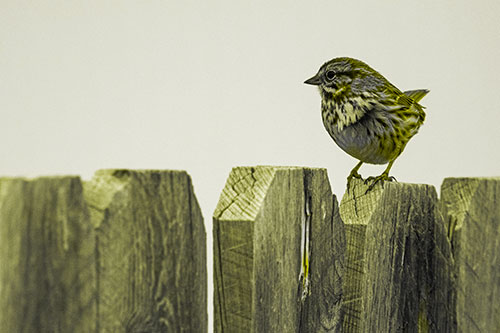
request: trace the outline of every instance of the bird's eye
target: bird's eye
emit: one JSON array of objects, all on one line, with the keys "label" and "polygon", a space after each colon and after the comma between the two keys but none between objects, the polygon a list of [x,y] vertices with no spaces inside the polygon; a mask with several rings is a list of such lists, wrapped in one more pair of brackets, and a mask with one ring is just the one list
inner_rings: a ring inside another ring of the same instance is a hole
[{"label": "bird's eye", "polygon": [[335,76],[335,72],[333,71],[327,71],[326,74],[326,78],[329,80],[333,80],[333,79]]}]

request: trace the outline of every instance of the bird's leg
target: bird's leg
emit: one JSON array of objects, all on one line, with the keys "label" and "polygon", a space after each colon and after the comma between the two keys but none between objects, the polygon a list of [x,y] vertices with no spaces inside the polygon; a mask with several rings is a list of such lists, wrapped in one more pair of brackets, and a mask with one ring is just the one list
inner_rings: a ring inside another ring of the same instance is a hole
[{"label": "bird's leg", "polygon": [[389,176],[389,172],[395,160],[391,160],[388,165],[382,174],[378,176],[374,177],[373,176],[369,177],[365,180],[365,184],[371,182],[371,183],[366,192],[364,193],[366,193],[373,189],[374,186],[381,180],[383,185],[383,181],[397,181],[394,176]]},{"label": "bird's leg", "polygon": [[361,160],[351,171],[348,177],[347,178],[347,188],[349,191],[350,183],[353,178],[362,179],[361,175],[358,172],[359,169],[363,163]]}]

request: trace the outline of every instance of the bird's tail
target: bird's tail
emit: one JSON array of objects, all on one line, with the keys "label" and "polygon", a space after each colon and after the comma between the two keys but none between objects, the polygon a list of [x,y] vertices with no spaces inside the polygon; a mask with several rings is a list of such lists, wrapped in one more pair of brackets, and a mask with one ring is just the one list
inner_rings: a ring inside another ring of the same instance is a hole
[{"label": "bird's tail", "polygon": [[417,89],[419,90],[414,90],[406,91],[403,93],[418,103],[424,96],[428,94],[430,90],[426,89]]}]

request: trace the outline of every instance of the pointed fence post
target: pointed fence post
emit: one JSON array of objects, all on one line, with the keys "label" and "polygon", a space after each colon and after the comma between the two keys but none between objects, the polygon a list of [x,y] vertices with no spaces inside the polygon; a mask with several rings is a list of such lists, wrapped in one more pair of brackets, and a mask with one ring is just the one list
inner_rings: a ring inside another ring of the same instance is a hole
[{"label": "pointed fence post", "polygon": [[82,185],[79,177],[44,177],[31,180],[16,178],[0,178],[0,328],[4,332],[96,332],[96,276],[94,251],[95,247],[95,233],[90,223],[83,195]]},{"label": "pointed fence post", "polygon": [[441,205],[447,223],[449,237],[451,238],[457,279],[456,307],[458,332],[498,332],[500,328],[500,178],[446,178],[441,187]]},{"label": "pointed fence post", "polygon": [[237,167],[232,170],[214,213],[213,225],[214,247],[214,332],[337,332],[342,323],[341,302],[341,281],[343,266],[344,231],[338,212],[336,199],[332,194],[325,169],[292,167]]},{"label": "pointed fence post", "polygon": [[89,205],[91,221],[96,231],[96,262],[98,297],[97,302],[99,329],[103,332],[207,332],[206,235],[201,212],[194,194],[190,176],[185,171],[127,170],[99,170],[91,181],[84,184],[85,198]]},{"label": "pointed fence post", "polygon": [[343,328],[345,332],[393,332],[408,331],[431,332],[455,332],[454,324],[452,266],[451,251],[442,219],[437,208],[437,194],[432,186],[426,185],[385,182],[383,189],[380,184],[366,194],[367,186],[360,180],[355,179],[340,204],[340,214],[345,224],[346,236],[346,247],[344,283],[344,308],[345,314]]},{"label": "pointed fence post", "polygon": [[32,180],[0,178],[0,327],[7,332],[207,332],[206,235],[200,210],[194,194],[189,174],[181,171],[100,170],[90,182],[82,183],[79,177],[45,177]]}]

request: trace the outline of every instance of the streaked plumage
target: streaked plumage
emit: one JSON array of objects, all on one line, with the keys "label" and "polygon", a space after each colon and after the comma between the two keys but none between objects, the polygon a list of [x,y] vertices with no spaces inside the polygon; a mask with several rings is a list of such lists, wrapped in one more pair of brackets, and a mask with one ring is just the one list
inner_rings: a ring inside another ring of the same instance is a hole
[{"label": "streaked plumage", "polygon": [[349,182],[353,177],[361,178],[357,172],[362,163],[379,164],[389,164],[385,171],[378,177],[369,177],[373,180],[372,187],[378,181],[392,179],[388,175],[394,161],[401,153],[409,140],[415,135],[425,119],[423,108],[418,102],[429,92],[425,89],[402,92],[376,71],[363,62],[351,58],[344,57],[333,59],[322,65],[317,74],[304,83],[318,85],[322,100],[321,105],[323,124],[330,135],[340,148],[360,161],[348,177]]}]

